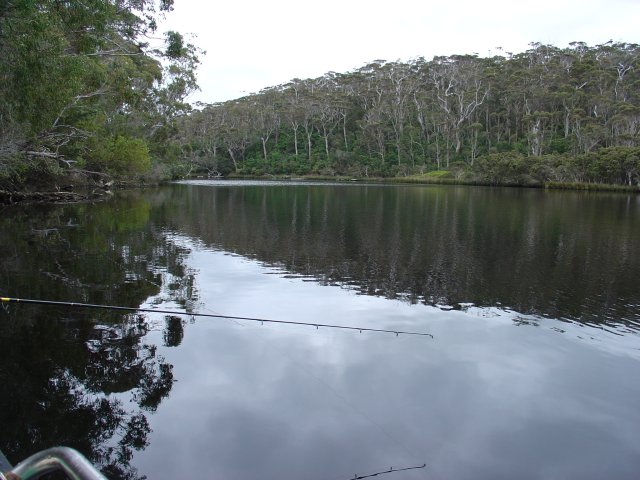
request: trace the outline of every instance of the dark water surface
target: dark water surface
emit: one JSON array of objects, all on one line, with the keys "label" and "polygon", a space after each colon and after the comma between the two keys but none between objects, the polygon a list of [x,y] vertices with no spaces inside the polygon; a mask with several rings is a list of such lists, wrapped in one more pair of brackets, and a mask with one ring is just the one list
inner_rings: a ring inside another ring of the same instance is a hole
[{"label": "dark water surface", "polygon": [[126,315],[116,312],[16,305],[0,311],[0,449],[14,462],[40,449],[60,444],[79,448],[112,478],[348,479],[385,470],[427,464],[426,468],[375,477],[394,479],[633,479],[640,473],[640,196],[457,187],[189,182],[140,192],[124,192],[101,204],[4,208],[0,223],[0,293],[7,296],[107,304],[427,332],[435,339],[152,314]]}]

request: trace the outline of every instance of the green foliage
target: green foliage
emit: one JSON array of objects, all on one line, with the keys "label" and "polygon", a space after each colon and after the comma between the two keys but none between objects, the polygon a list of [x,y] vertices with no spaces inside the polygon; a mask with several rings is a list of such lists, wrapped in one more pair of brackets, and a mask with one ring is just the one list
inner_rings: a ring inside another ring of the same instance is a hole
[{"label": "green foliage", "polygon": [[640,185],[640,147],[608,147],[592,153],[574,156],[570,155],[546,155],[539,157],[526,157],[517,153],[509,153],[491,154],[479,158],[472,169],[476,180],[493,184],[544,185],[572,185],[582,183],[587,183],[605,185],[625,184],[629,186]]},{"label": "green foliage", "polygon": [[438,178],[449,177],[451,174],[451,172],[447,170],[437,170],[433,171],[430,171],[423,175],[427,177]]},{"label": "green foliage", "polygon": [[598,151],[597,153],[592,155],[589,172],[592,178],[597,179],[605,183],[615,184],[618,183],[625,183],[631,185],[640,183],[639,175],[640,173],[640,148],[620,147],[609,147]]},{"label": "green foliage", "polygon": [[520,184],[525,178],[525,176],[528,172],[526,158],[521,154],[514,152],[505,152],[486,155],[477,159],[474,165],[473,170],[481,181],[496,185],[505,183],[510,184]]},{"label": "green foliage", "polygon": [[139,175],[149,171],[151,163],[148,146],[143,139],[119,136],[109,138],[99,137],[92,143],[93,151],[90,167],[96,169],[120,176],[135,175]]},{"label": "green foliage", "polygon": [[[84,167],[86,160],[95,168],[119,175],[137,174],[149,170],[149,151],[162,152],[160,144],[165,143],[173,133],[172,125],[176,115],[190,109],[183,99],[196,87],[194,70],[198,62],[197,49],[176,32],[168,32],[166,50],[149,45],[147,38],[157,27],[157,16],[172,9],[173,0],[142,2],[135,0],[88,0],[81,2],[14,0],[0,5],[0,175],[7,179],[9,171],[71,170]],[[15,188],[29,186],[31,175],[11,174]]]},{"label": "green foliage", "polygon": [[177,32],[173,31],[166,32],[166,57],[173,59],[179,59],[185,55],[185,49],[184,40],[181,34]]}]

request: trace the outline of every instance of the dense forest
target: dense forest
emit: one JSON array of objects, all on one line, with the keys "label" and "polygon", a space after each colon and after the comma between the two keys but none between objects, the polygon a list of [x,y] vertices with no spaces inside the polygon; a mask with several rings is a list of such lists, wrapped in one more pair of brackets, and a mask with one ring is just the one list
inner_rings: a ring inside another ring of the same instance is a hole
[{"label": "dense forest", "polygon": [[486,183],[541,184],[545,182],[589,182],[636,185],[640,179],[640,45],[610,42],[593,47],[577,42],[564,49],[535,43],[526,52],[486,58],[470,55],[418,59],[405,63],[380,60],[348,73],[329,73],[316,79],[296,79],[237,100],[213,104],[180,119],[179,141],[183,166],[187,172],[232,173],[253,175],[274,174],[305,174],[365,176],[402,176],[426,174]]},{"label": "dense forest", "polygon": [[5,0],[0,6],[0,193],[40,189],[64,192],[79,184],[110,185],[111,180],[154,181],[196,175],[312,175],[360,177],[396,177],[494,184],[541,185],[549,182],[637,186],[640,181],[640,45],[614,42],[593,46],[577,41],[564,48],[534,43],[527,51],[482,58],[474,54],[390,62],[379,60],[347,73],[330,72],[316,79],[296,79],[242,98],[192,109],[185,99],[197,87],[195,73],[201,52],[178,32],[158,33],[158,23],[173,7],[173,0],[87,0],[80,2]]},{"label": "dense forest", "polygon": [[200,52],[178,32],[158,33],[158,23],[173,7],[173,0],[88,0],[71,2],[54,0],[5,0],[0,3],[0,189],[7,190],[69,187],[69,181],[105,183],[114,176],[131,178],[141,174],[162,176],[168,141],[175,133],[175,118],[190,109],[184,99],[196,86],[194,69]]}]

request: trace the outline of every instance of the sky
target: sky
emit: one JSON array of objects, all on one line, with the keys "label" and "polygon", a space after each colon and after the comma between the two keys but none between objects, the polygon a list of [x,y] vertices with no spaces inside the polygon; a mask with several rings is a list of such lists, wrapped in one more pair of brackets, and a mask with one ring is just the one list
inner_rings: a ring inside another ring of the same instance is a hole
[{"label": "sky", "polygon": [[193,36],[190,41],[204,50],[198,72],[199,91],[189,97],[190,102],[214,103],[241,97],[268,87],[285,83],[294,78],[316,78],[328,72],[349,72],[377,59],[407,61],[421,56],[428,60],[438,55],[474,54],[485,56],[526,51],[532,41],[564,47],[573,41],[583,41],[592,46],[613,40],[640,44],[640,0],[537,0],[533,2],[506,0],[453,0],[436,2],[428,0],[322,0],[311,2],[288,0],[229,0],[225,1],[175,0],[175,8],[161,25],[161,30],[176,30]]}]

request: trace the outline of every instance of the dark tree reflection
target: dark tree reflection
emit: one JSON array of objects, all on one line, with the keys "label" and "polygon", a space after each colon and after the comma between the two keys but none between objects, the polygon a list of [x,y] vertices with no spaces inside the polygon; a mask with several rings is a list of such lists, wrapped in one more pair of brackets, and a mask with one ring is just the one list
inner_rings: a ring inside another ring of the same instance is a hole
[{"label": "dark tree reflection", "polygon": [[[39,306],[13,305],[0,312],[0,383],[3,393],[0,397],[0,449],[15,463],[37,451],[57,445],[66,445],[80,450],[110,478],[136,479],[141,477],[130,464],[134,451],[146,448],[150,429],[145,412],[153,412],[170,393],[174,382],[173,366],[157,353],[157,347],[146,340],[150,327],[145,316],[120,314],[107,311],[79,310]],[[195,297],[193,272],[184,266],[184,256],[188,251],[172,242],[151,220],[149,202],[135,198],[92,206],[84,205],[13,210],[0,223],[0,242],[8,247],[6,257],[0,264],[1,291],[8,296],[137,306],[151,297],[168,299],[188,308]],[[168,343],[179,344],[183,334],[180,327],[171,323]]]},{"label": "dark tree reflection", "polygon": [[164,345],[170,347],[176,347],[180,345],[184,336],[184,330],[183,319],[179,317],[175,316],[169,316],[165,317],[166,324],[163,333]]},{"label": "dark tree reflection", "polygon": [[[113,391],[130,391],[143,393],[147,385],[162,381],[157,373],[164,364],[150,352],[142,361],[148,366],[142,370],[127,356],[116,361],[107,354],[99,357],[94,353],[95,343],[81,334],[84,329],[73,329],[75,321],[67,321],[64,325],[54,319],[48,318],[48,313],[37,309],[13,309],[8,313],[3,313],[3,327],[0,333],[2,348],[0,352],[0,380],[4,393],[0,398],[0,422],[3,428],[2,449],[11,460],[17,461],[37,451],[56,445],[70,446],[84,453],[99,466],[119,478],[138,478],[134,470],[127,466],[133,451],[144,447],[149,429],[144,413],[131,409],[109,394]],[[25,310],[29,310],[30,320],[27,325],[20,317]],[[138,343],[134,349],[149,350],[148,346]],[[103,325],[102,331],[121,328]],[[137,381],[132,378],[131,371],[136,371]],[[99,389],[102,384],[108,386],[103,390]],[[139,407],[147,406],[140,400]],[[124,337],[130,342],[133,337]],[[119,369],[125,374],[119,376]]]},{"label": "dark tree reflection", "polygon": [[[521,312],[596,323],[623,322],[637,329],[639,296],[635,276],[640,267],[640,252],[636,247],[640,232],[639,214],[640,204],[635,196],[601,194],[596,197],[570,192],[546,192],[538,190],[440,187],[350,186],[216,186],[184,185],[175,190],[174,212],[166,212],[167,222],[210,245],[251,257],[325,284],[343,285],[365,294],[450,306],[469,303],[481,306],[501,306]],[[189,216],[179,213],[189,209]]]}]

